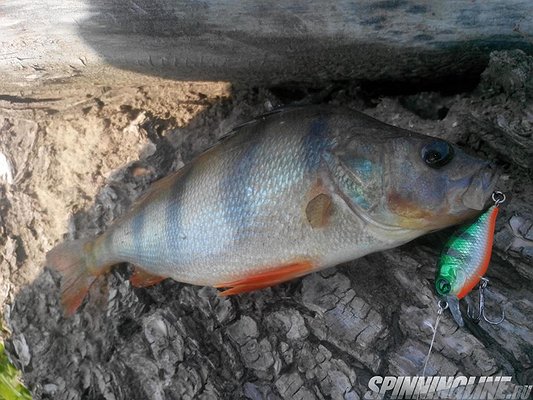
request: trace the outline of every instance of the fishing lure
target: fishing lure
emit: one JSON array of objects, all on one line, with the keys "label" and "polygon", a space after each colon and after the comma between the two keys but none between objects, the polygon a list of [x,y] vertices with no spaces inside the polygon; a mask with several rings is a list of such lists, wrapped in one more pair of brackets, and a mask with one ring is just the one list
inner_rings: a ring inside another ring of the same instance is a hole
[{"label": "fishing lure", "polygon": [[485,316],[484,305],[484,293],[489,280],[483,277],[487,271],[491,256],[496,220],[500,204],[504,202],[506,198],[502,192],[494,192],[492,196],[494,203],[489,209],[478,217],[473,223],[464,226],[454,233],[444,248],[438,261],[435,288],[438,295],[447,303],[452,314],[459,326],[463,326],[464,322],[459,309],[459,300],[463,298],[481,281],[479,288],[479,313],[476,317],[469,313],[469,315],[476,323],[482,318],[493,325],[503,322],[503,317],[498,321],[491,321]]}]

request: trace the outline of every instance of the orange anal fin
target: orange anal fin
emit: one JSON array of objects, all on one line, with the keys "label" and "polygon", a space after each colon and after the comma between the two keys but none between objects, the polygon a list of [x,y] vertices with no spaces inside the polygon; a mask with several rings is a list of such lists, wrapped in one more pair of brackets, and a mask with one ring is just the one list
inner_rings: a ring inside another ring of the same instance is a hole
[{"label": "orange anal fin", "polygon": [[138,267],[135,267],[133,272],[129,279],[133,287],[140,288],[152,286],[157,284],[166,279],[166,277],[162,277],[148,272]]},{"label": "orange anal fin", "polygon": [[313,269],[313,264],[309,261],[301,261],[269,269],[265,271],[250,275],[245,278],[229,282],[226,282],[215,285],[216,288],[229,288],[219,293],[220,296],[226,296],[249,292],[276,285],[281,283],[310,273]]}]

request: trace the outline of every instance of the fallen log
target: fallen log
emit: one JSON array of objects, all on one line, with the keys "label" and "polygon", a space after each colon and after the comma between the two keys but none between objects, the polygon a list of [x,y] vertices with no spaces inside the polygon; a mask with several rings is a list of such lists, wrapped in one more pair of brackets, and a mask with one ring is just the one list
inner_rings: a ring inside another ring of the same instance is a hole
[{"label": "fallen log", "polygon": [[38,2],[27,0],[6,0],[0,6],[0,91],[24,90],[41,85],[117,86],[130,83],[143,84],[149,75],[181,80],[220,80],[251,84],[273,84],[292,81],[301,81],[314,84],[334,80],[434,80],[480,73],[485,66],[491,50],[520,48],[531,53],[533,47],[533,2],[526,0],[457,1],[444,5],[441,1],[393,0],[331,3],[319,1],[291,3],[258,1],[240,2],[209,0],[205,2],[152,0],[121,1],[103,0],[47,0]]},{"label": "fallen log", "polygon": [[[63,319],[59,306],[58,277],[48,270],[39,270],[38,277],[15,294],[6,317],[12,334],[7,347],[36,399],[214,399],[223,398],[274,399],[363,399],[373,375],[420,376],[433,333],[431,327],[437,315],[437,299],[433,289],[436,259],[450,232],[443,232],[425,237],[397,249],[368,256],[344,265],[255,293],[221,299],[213,288],[192,286],[168,280],[152,288],[136,289],[129,284],[127,266],[117,269],[95,287],[95,291],[74,317]],[[533,188],[531,169],[519,164],[521,152],[507,150],[518,143],[506,138],[508,125],[494,131],[489,128],[501,113],[511,121],[526,121],[533,94],[529,89],[533,59],[518,51],[495,53],[477,90],[446,98],[422,93],[407,101],[385,96],[367,105],[346,86],[330,93],[326,102],[352,107],[399,126],[459,142],[473,152],[496,162],[505,172],[497,188],[509,195],[498,219],[494,253],[488,274],[492,285],[486,308],[491,317],[503,305],[507,319],[499,326],[468,321],[465,328],[458,329],[450,314],[443,314],[426,375],[510,376],[513,384],[532,385],[533,379],[531,344],[533,340],[532,308]],[[51,207],[53,201],[39,202],[43,181],[36,181],[39,174],[46,174],[46,189],[59,198],[65,184],[74,166],[71,158],[63,170],[53,163],[60,157],[62,141],[52,142],[51,133],[60,123],[81,125],[82,115],[95,123],[110,118],[115,129],[122,120],[111,115],[131,112],[131,124],[121,133],[104,131],[97,143],[109,136],[104,159],[110,157],[135,141],[134,130],[151,140],[150,150],[107,176],[86,208],[78,207],[69,224],[70,236],[93,235],[119,217],[147,183],[176,169],[216,141],[229,128],[282,101],[267,90],[238,92],[226,102],[214,101],[185,126],[176,126],[176,120],[142,113],[149,107],[135,98],[137,91],[101,98],[88,111],[85,103],[41,121],[42,129],[30,124],[11,124],[9,132],[19,166],[27,168],[18,180],[19,191],[8,192],[0,214],[14,238],[4,245],[1,273],[27,269],[43,260],[45,247],[41,242],[48,218],[56,220],[66,206]],[[65,198],[76,205],[82,201],[78,193],[93,193],[94,184],[75,180],[74,195]],[[435,119],[420,118],[435,104],[446,103],[448,114],[436,113]],[[515,85],[511,98],[500,90],[502,84],[513,81]],[[49,169],[29,168],[23,149],[27,149],[35,165]],[[92,127],[78,136],[91,144]],[[180,98],[176,106],[186,104],[188,98]],[[37,132],[30,141],[25,131]],[[494,144],[487,131],[499,139]],[[528,79],[511,80],[517,74]],[[57,170],[65,175],[50,176]],[[192,85],[194,91],[207,90]],[[400,104],[410,104],[411,112]],[[99,151],[94,146],[87,153]]]}]

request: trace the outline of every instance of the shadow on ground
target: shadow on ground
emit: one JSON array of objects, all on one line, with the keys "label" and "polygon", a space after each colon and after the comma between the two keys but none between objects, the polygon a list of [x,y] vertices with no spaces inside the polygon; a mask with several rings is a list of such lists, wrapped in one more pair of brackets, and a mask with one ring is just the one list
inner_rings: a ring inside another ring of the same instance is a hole
[{"label": "shadow on ground", "polygon": [[149,0],[125,1],[92,0],[88,2],[90,17],[79,21],[79,34],[108,64],[124,69],[180,80],[222,80],[241,85],[246,83],[263,84],[297,81],[318,85],[334,80],[354,80],[423,81],[477,75],[484,69],[491,50],[520,49],[533,52],[533,45],[528,37],[533,29],[529,20],[524,18],[531,5],[525,1],[507,2],[504,8],[467,1],[445,8],[430,4],[422,7],[416,0],[344,3],[327,6],[318,1],[310,2],[285,3],[256,1],[235,3],[212,0],[201,2],[185,1]]}]

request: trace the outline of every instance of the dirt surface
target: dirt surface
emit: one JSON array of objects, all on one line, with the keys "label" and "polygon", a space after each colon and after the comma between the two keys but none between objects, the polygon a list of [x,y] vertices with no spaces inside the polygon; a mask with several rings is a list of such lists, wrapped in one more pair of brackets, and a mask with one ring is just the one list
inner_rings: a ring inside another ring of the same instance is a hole
[{"label": "dirt surface", "polygon": [[10,167],[11,184],[2,185],[2,232],[7,243],[4,260],[9,260],[9,255],[15,253],[17,260],[8,261],[9,268],[2,268],[3,294],[9,281],[17,287],[32,281],[42,270],[43,254],[62,238],[66,231],[73,228],[69,217],[94,204],[96,194],[110,179],[115,171],[152,152],[154,147],[143,125],[151,126],[151,133],[157,134],[168,126],[177,127],[184,126],[211,104],[229,95],[229,85],[214,83],[198,84],[162,82],[150,87],[133,87],[116,90],[101,88],[88,93],[79,93],[78,104],[71,104],[60,111],[53,107],[61,98],[35,98],[32,93],[25,95],[34,102],[24,102],[24,98],[0,100],[0,128],[1,134],[0,151],[6,158]]},{"label": "dirt surface", "polygon": [[232,91],[228,84],[161,82],[146,87],[100,88],[74,96],[68,104],[41,91],[0,97],[0,150],[12,170],[0,170],[0,302],[11,334],[7,348],[36,399],[227,399],[363,398],[371,375],[420,375],[431,338],[431,329],[437,310],[433,287],[435,261],[450,231],[430,235],[395,250],[377,254],[273,288],[228,299],[217,297],[215,289],[195,287],[168,280],[151,288],[133,289],[127,280],[130,268],[124,264],[97,282],[88,301],[73,318],[64,319],[58,304],[59,276],[43,267],[45,252],[65,238],[93,236],[111,224],[150,183],[185,164],[236,125],[273,108],[290,104],[323,103],[351,107],[394,125],[454,141],[478,155],[493,160],[504,170],[498,188],[510,196],[498,221],[495,251],[488,275],[493,288],[489,305],[492,312],[503,304],[507,315],[503,325],[472,324],[458,330],[449,314],[442,319],[427,374],[511,375],[515,384],[533,384],[533,266],[533,135],[533,59],[520,51],[493,53],[488,68],[468,90],[419,91],[413,87],[338,82],[322,88],[297,85]]}]

